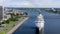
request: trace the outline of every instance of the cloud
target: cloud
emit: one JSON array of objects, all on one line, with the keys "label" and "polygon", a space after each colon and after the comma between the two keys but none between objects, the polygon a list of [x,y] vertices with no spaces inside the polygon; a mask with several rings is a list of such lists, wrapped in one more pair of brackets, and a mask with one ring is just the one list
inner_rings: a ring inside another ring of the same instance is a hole
[{"label": "cloud", "polygon": [[5,2],[5,4],[3,5],[8,6],[12,7],[10,6],[15,7],[60,7],[59,2],[60,4],[60,0],[17,0],[19,1],[15,0],[9,0],[7,1],[5,0],[4,4]]},{"label": "cloud", "polygon": [[31,2],[27,1],[23,1],[25,2],[13,2],[9,3],[11,2],[7,2],[3,5],[6,6],[11,6],[14,7],[12,6],[21,7],[27,7],[34,6]]},{"label": "cloud", "polygon": [[3,0],[0,0],[0,5],[3,5]]},{"label": "cloud", "polygon": [[59,3],[60,5],[60,0],[40,0],[36,1],[38,0],[33,0],[32,4],[33,2],[36,6],[37,7],[60,7],[60,6]]}]

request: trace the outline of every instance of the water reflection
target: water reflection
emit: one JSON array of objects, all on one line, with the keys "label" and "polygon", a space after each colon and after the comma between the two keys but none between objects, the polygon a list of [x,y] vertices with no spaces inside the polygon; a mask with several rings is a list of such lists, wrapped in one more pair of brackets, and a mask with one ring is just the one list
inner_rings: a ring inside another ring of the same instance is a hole
[{"label": "water reflection", "polygon": [[36,34],[39,34],[39,28],[36,27]]}]

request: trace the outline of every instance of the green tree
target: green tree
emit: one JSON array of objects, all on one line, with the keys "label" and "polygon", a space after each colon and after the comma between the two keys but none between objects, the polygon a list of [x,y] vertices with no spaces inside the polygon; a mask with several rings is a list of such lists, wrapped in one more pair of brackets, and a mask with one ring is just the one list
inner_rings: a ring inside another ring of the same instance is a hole
[{"label": "green tree", "polygon": [[28,13],[26,12],[23,13],[26,15],[28,15]]},{"label": "green tree", "polygon": [[6,20],[3,20],[2,24],[5,24],[6,22]]}]

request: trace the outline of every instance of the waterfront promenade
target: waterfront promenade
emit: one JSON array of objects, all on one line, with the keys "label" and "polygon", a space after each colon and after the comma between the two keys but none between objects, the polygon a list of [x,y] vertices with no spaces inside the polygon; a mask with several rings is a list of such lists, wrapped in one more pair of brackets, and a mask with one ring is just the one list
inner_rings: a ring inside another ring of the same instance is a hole
[{"label": "waterfront promenade", "polygon": [[[44,11],[40,13],[43,15],[44,20],[45,24],[44,22],[44,29],[43,27],[40,31],[40,34],[41,34],[41,32],[44,34],[60,34],[60,26],[59,28],[60,24],[60,14],[52,13]],[[14,34],[36,34],[37,33],[36,30],[36,26],[35,22],[37,18],[38,12],[37,14],[33,12],[32,15],[30,12],[29,18],[24,22],[23,23],[23,24],[16,29],[13,33]]]},{"label": "waterfront promenade", "polygon": [[11,30],[6,34],[11,34],[20,26],[30,17],[26,17],[23,19],[21,18],[18,24],[13,27],[12,30]]},{"label": "waterfront promenade", "polygon": [[37,15],[40,13],[36,12],[32,12],[34,11],[29,12],[28,10],[29,19],[28,17],[28,21],[27,19],[16,31],[12,34],[36,34],[36,27],[35,22],[37,18]]}]

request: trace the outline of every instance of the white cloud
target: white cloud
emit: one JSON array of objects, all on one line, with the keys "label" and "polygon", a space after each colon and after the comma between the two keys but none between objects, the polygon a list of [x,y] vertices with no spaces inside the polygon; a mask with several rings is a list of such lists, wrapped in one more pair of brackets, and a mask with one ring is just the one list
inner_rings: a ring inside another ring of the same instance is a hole
[{"label": "white cloud", "polygon": [[34,4],[38,7],[56,7],[60,8],[60,4],[59,6],[60,2],[60,1],[56,0],[37,0],[39,1],[35,0],[36,1],[32,0],[35,1],[31,3],[36,3]]},{"label": "white cloud", "polygon": [[8,1],[5,0],[5,3],[4,5],[6,6],[19,7],[60,7],[59,3],[60,5],[60,0],[27,0],[29,1],[25,0],[18,0],[20,1],[14,0],[16,1],[12,0],[8,0]]},{"label": "white cloud", "polygon": [[9,6],[14,7],[12,6],[21,7],[27,7],[34,6],[31,2],[27,1],[23,1],[25,2],[10,2],[12,3],[8,2],[5,2],[4,6]]},{"label": "white cloud", "polygon": [[0,5],[3,5],[3,0],[0,0]]}]

